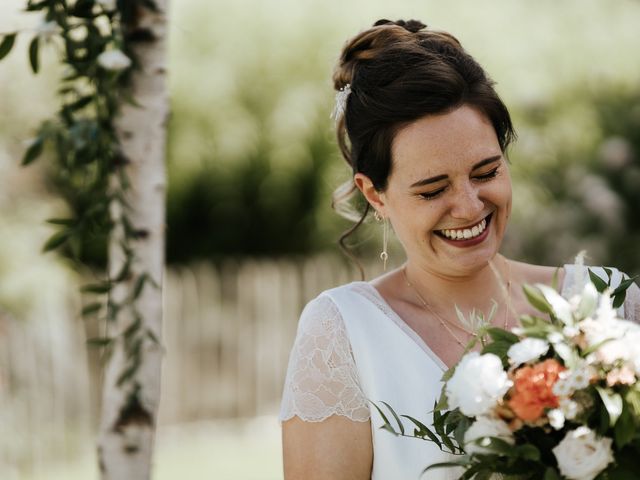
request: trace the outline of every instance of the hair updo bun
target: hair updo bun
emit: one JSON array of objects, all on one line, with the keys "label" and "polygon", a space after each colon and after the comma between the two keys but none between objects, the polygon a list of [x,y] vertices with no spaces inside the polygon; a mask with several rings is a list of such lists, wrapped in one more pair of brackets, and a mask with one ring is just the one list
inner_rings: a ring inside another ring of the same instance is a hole
[{"label": "hair updo bun", "polygon": [[[380,19],[371,27],[348,40],[343,48],[333,74],[334,89],[340,90],[349,85],[350,89],[344,105],[344,113],[336,122],[338,144],[341,152],[354,174],[359,172],[369,177],[377,190],[384,191],[392,167],[391,146],[396,132],[404,125],[428,115],[445,113],[463,105],[472,106],[485,115],[495,129],[500,147],[503,153],[516,136],[509,113],[494,88],[494,83],[479,64],[465,51],[459,41],[449,33],[429,29],[419,20],[395,21]],[[351,180],[334,193],[334,208],[343,214],[350,211],[345,205],[357,189]],[[352,213],[346,216],[358,222],[340,238],[340,245],[346,249],[344,241],[364,220],[370,208],[368,203],[364,212],[356,217]]]},{"label": "hair updo bun", "polygon": [[405,21],[403,20],[393,21],[385,19],[382,19],[375,22],[373,26],[386,25],[395,25],[400,26],[412,33],[415,33],[427,27],[428,26],[417,20],[413,20]]}]

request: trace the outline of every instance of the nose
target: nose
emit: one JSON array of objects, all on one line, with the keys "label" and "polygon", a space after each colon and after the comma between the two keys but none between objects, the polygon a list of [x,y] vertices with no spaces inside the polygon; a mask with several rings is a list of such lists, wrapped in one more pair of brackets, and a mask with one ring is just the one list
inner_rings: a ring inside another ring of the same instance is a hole
[{"label": "nose", "polygon": [[458,188],[456,195],[451,196],[452,202],[450,214],[453,218],[468,221],[476,221],[482,213],[484,209],[484,203],[480,197],[478,188],[470,183],[466,183]]}]

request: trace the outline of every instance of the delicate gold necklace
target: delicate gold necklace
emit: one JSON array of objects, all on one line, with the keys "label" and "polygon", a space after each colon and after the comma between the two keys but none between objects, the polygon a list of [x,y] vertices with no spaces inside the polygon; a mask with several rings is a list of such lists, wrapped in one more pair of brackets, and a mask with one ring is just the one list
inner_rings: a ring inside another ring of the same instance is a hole
[{"label": "delicate gold necklace", "polygon": [[[449,332],[459,345],[464,347],[465,345],[447,324],[448,323],[467,333],[473,337],[477,337],[477,333],[471,331],[456,323],[450,321],[446,321],[439,315],[435,311],[425,300],[414,285],[409,281],[406,269],[406,265],[404,265],[402,271],[407,285],[416,295],[420,301],[424,309],[428,310],[433,316],[437,318],[441,325]],[[505,260],[508,266],[508,276],[505,288],[502,278],[490,262],[490,265],[492,269],[498,278],[503,291],[507,305],[505,313],[504,327],[506,330],[508,323],[508,314],[511,309],[510,300],[511,302],[511,266],[509,262]]]}]

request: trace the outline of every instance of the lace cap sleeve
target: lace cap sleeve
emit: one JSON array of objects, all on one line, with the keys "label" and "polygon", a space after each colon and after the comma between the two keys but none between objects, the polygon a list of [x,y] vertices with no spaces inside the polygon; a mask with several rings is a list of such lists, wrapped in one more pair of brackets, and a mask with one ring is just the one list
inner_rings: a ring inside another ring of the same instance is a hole
[{"label": "lace cap sleeve", "polygon": [[284,421],[296,416],[305,421],[319,422],[334,414],[344,416],[355,421],[366,421],[371,417],[367,402],[359,384],[355,363],[344,323],[338,309],[329,297],[321,295],[306,305],[301,316],[295,341],[290,355],[279,419]]}]

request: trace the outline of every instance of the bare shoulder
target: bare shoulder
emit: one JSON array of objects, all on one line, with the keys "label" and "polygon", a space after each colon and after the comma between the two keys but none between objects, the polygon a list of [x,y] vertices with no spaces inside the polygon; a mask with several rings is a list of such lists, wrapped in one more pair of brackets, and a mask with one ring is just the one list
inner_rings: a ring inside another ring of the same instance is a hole
[{"label": "bare shoulder", "polygon": [[565,269],[561,267],[548,266],[538,265],[515,261],[511,260],[512,270],[512,278],[519,283],[524,284],[531,284],[540,283],[549,285],[556,281],[557,285],[562,285],[565,274]]}]

